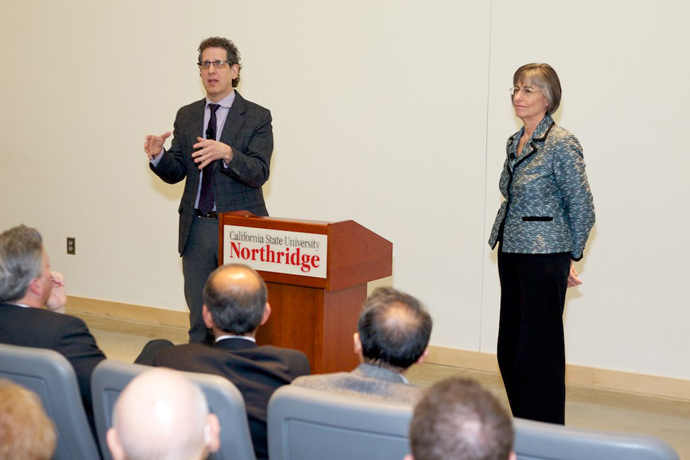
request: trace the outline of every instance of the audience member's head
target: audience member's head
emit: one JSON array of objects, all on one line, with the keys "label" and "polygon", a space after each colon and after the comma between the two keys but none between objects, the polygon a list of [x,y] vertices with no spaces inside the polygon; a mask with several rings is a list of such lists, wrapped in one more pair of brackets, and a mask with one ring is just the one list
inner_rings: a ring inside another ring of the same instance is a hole
[{"label": "audience member's head", "polygon": [[0,379],[0,459],[15,460],[48,460],[52,458],[56,442],[56,435],[54,427],[51,421],[46,415],[38,397],[32,392],[7,380]]},{"label": "audience member's head", "polygon": [[205,459],[209,452],[218,451],[220,429],[217,417],[213,414],[209,414],[207,402],[202,391],[179,372],[163,368],[157,368],[145,372],[134,378],[125,388],[116,402],[113,415],[113,427],[107,432],[107,443],[115,460],[194,460]]},{"label": "audience member's head", "polygon": [[355,351],[360,355],[363,362],[388,368],[401,372],[425,358],[432,328],[432,320],[425,308],[416,298],[392,288],[378,288],[372,293],[363,306],[358,323],[358,333],[354,335]]},{"label": "audience member's head", "polygon": [[475,381],[468,379],[455,377],[440,382],[429,388],[415,407],[409,430],[409,435],[412,455],[405,460],[515,460],[515,455],[512,451],[514,436],[511,417],[494,396]]},{"label": "audience member's head", "polygon": [[204,287],[203,293],[204,303],[203,314],[205,323],[208,328],[213,330],[216,335],[223,333],[238,335],[253,335],[259,326],[264,324],[270,315],[271,310],[267,302],[267,291],[265,283],[259,274],[250,267],[239,264],[229,264],[220,267],[212,272]]},{"label": "audience member's head", "polygon": [[44,250],[40,233],[34,229],[21,225],[5,231],[0,236],[0,302],[19,303],[34,307],[42,307],[49,298],[52,286],[50,267],[47,255]]}]

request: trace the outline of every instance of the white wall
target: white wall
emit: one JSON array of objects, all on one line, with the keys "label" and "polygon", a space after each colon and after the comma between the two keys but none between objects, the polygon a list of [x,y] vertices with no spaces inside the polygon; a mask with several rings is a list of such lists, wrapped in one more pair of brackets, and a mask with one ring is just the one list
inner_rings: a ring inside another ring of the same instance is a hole
[{"label": "white wall", "polygon": [[[270,181],[264,189],[272,216],[332,220],[353,219],[394,242],[394,277],[386,281],[425,300],[435,320],[434,345],[488,352],[495,351],[499,293],[495,254],[485,245],[500,199],[497,187],[506,138],[521,126],[513,116],[507,91],[515,68],[527,62],[550,62],[560,74],[565,96],[555,119],[578,136],[584,147],[598,219],[579,269],[585,284],[570,293],[565,317],[569,363],[690,379],[688,324],[690,302],[681,296],[689,251],[683,234],[690,221],[684,196],[690,162],[684,137],[690,104],[689,5],[682,1],[634,2],[623,5],[611,1],[551,2],[540,0],[401,1],[397,0],[212,2],[109,0],[98,2],[33,0],[0,2],[0,138],[4,139],[0,155],[0,229],[23,222],[41,229],[54,267],[65,272],[72,295],[185,311],[177,243],[177,206],[183,187],[165,185],[148,171],[142,147],[144,135],[170,130],[177,108],[204,96],[195,64],[197,44],[210,34],[233,38],[243,55],[241,94],[273,111],[276,146]],[[65,256],[66,236],[77,237],[77,256]]]}]

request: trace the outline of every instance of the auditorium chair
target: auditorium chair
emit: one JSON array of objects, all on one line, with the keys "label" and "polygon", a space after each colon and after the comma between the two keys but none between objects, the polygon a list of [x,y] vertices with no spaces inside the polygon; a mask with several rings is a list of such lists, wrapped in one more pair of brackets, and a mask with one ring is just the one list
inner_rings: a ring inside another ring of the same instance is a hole
[{"label": "auditorium chair", "polygon": [[287,385],[279,388],[270,399],[268,409],[268,434],[269,454],[270,460],[367,460],[400,460],[409,452],[408,429],[413,410],[413,406],[329,393],[311,389]]},{"label": "auditorium chair", "polygon": [[[256,460],[249,430],[244,400],[237,387],[228,380],[219,376],[207,374],[184,372],[182,373],[201,388],[205,395],[211,412],[217,415],[221,426],[220,438],[221,442],[220,450],[207,457],[211,460]],[[135,376],[151,367],[108,359],[101,362],[94,371],[91,382],[93,403],[99,441],[105,460],[112,460],[106,441],[107,430],[112,426],[112,414],[115,403],[123,389]]]},{"label": "auditorium chair", "polygon": [[679,456],[671,446],[661,440],[647,436],[581,429],[521,419],[515,419],[514,424],[516,436],[514,449],[519,460],[675,460],[679,460]]},{"label": "auditorium chair", "polygon": [[75,372],[68,360],[60,354],[52,350],[0,344],[0,377],[6,378],[34,392],[40,397],[44,409],[55,425],[57,436],[56,448],[53,460],[96,459],[100,458],[96,443],[93,438],[84,409]]}]

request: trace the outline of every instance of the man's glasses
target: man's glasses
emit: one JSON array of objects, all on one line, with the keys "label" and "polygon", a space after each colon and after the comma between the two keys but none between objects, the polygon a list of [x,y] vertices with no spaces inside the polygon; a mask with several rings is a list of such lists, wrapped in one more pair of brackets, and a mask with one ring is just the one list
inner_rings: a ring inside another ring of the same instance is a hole
[{"label": "man's glasses", "polygon": [[230,62],[226,60],[217,60],[213,61],[204,61],[196,64],[198,65],[200,69],[208,70],[211,66],[212,64],[215,69],[221,69],[225,68],[226,65]]}]

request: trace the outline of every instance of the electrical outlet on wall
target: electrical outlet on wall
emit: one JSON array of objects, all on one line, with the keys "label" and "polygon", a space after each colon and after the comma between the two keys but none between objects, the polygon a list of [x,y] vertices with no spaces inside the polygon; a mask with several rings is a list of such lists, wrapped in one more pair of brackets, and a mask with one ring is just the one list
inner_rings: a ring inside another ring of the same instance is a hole
[{"label": "electrical outlet on wall", "polygon": [[75,255],[76,253],[76,238],[72,237],[67,237],[67,254],[70,255]]}]

